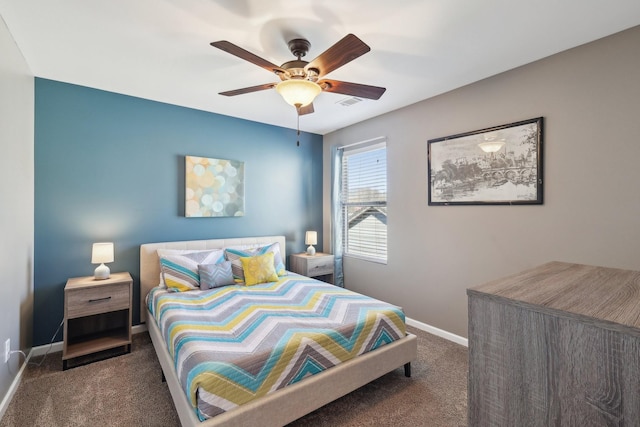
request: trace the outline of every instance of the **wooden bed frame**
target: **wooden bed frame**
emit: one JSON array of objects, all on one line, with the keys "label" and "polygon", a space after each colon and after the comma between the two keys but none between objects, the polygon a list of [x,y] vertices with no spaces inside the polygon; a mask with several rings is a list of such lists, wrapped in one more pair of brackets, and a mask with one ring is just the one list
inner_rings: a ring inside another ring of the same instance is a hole
[{"label": "wooden bed frame", "polygon": [[[405,366],[405,375],[410,376],[410,362],[417,357],[417,337],[411,334],[399,340],[340,364],[327,370],[203,422],[198,419],[179,383],[173,363],[156,322],[152,320],[147,322],[149,332],[182,425],[206,427],[221,426],[246,426],[250,425],[271,426],[282,426],[299,418],[399,367]],[[157,249],[214,249],[247,244],[267,244],[279,241],[283,260],[285,260],[285,236],[265,236],[240,238],[154,243],[140,245],[141,322],[146,320],[148,311],[145,301],[149,291],[159,283],[160,270]]]}]

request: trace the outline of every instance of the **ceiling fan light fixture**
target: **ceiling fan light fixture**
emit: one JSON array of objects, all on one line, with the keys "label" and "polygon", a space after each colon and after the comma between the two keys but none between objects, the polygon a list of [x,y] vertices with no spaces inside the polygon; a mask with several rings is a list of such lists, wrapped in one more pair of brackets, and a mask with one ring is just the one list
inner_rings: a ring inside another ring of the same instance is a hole
[{"label": "ceiling fan light fixture", "polygon": [[290,79],[278,83],[276,87],[277,92],[280,94],[287,103],[297,108],[304,107],[312,103],[317,95],[322,91],[321,87],[316,83],[308,80],[298,79]]}]

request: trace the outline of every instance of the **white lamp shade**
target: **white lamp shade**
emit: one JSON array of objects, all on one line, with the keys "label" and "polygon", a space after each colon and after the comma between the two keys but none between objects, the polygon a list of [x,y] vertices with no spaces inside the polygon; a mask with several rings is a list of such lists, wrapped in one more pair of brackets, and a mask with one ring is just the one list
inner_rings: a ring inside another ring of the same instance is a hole
[{"label": "white lamp shade", "polygon": [[291,105],[297,107],[303,107],[312,103],[315,98],[322,90],[318,84],[307,80],[297,79],[291,79],[280,82],[276,87],[277,92],[281,95],[286,102]]},{"label": "white lamp shade", "polygon": [[111,242],[107,242],[103,243],[94,243],[92,249],[92,258],[91,263],[93,264],[110,263],[114,261],[114,244]]},{"label": "white lamp shade", "polygon": [[315,231],[307,231],[305,237],[305,244],[310,245],[316,245],[317,243],[317,232]]}]

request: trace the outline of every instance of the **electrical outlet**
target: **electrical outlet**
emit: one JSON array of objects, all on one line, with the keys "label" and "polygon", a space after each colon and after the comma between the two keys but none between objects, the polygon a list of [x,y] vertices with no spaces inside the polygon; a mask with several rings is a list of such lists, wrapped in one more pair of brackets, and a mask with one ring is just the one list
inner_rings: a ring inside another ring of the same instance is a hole
[{"label": "electrical outlet", "polygon": [[6,363],[9,361],[11,348],[10,343],[10,338],[5,341],[5,349],[4,362]]}]

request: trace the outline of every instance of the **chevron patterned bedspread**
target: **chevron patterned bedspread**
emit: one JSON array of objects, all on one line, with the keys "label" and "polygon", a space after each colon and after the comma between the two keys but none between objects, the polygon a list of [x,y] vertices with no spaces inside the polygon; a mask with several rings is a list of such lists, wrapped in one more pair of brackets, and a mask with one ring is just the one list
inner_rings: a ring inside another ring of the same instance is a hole
[{"label": "chevron patterned bedspread", "polygon": [[235,285],[203,291],[172,293],[160,288],[154,288],[149,295],[148,302],[149,308],[159,327],[172,357],[181,384],[200,419],[205,420],[362,354],[405,336],[405,317],[401,308],[319,281],[290,273],[276,282],[252,286]]}]

